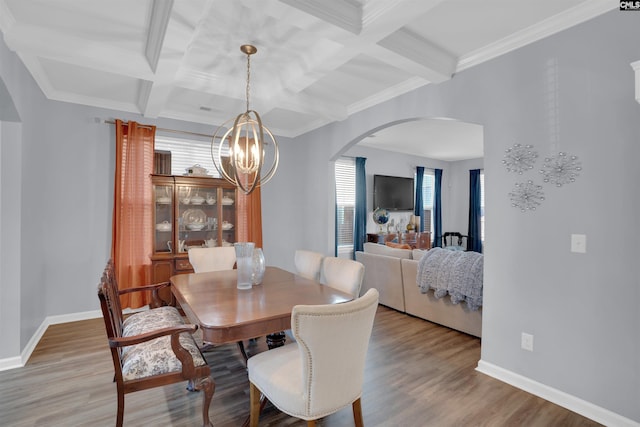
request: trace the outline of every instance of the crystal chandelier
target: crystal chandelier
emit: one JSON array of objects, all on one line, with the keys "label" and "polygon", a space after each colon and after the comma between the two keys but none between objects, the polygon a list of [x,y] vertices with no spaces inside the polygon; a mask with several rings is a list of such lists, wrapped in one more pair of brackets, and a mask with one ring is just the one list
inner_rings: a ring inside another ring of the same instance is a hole
[{"label": "crystal chandelier", "polygon": [[[278,145],[272,133],[264,126],[258,113],[249,107],[250,82],[250,57],[257,52],[256,47],[251,45],[241,45],[240,50],[247,55],[246,102],[246,111],[222,124],[213,135],[211,147],[212,159],[215,167],[223,178],[242,190],[245,194],[249,194],[257,187],[269,181],[273,176],[277,168],[279,160]],[[264,165],[267,147],[273,147],[272,163],[266,174],[260,175]],[[219,143],[215,143],[217,139],[221,139]],[[270,139],[265,141],[265,135]]]}]

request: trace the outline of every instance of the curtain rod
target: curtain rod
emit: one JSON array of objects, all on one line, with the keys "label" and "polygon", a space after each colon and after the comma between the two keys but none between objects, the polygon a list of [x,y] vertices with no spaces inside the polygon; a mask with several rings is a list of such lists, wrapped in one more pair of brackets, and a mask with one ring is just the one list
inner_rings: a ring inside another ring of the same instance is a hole
[{"label": "curtain rod", "polygon": [[[212,135],[205,134],[187,131],[178,130],[163,128],[156,127],[156,130],[159,131],[165,132],[182,134],[195,136],[199,136],[208,138],[212,138]],[[115,121],[105,120],[104,123],[109,124],[115,124],[116,122]],[[139,125],[139,127],[141,127],[149,129],[152,127],[148,125]],[[128,122],[123,121],[124,126],[128,125]]]}]

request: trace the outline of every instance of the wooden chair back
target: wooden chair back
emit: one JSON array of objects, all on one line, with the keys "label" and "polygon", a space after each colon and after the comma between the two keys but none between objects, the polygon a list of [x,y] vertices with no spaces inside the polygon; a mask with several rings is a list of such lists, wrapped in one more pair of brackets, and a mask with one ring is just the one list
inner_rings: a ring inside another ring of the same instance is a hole
[{"label": "wooden chair back", "polygon": [[[184,333],[193,334],[198,326],[184,324],[175,307],[161,307],[158,290],[168,285],[168,283],[157,284],[119,290],[117,283],[113,262],[110,260],[107,264],[98,287],[98,293],[108,341],[114,366],[118,406],[116,418],[116,427],[122,427],[124,412],[124,394],[183,381],[189,383],[189,389],[194,391],[203,390],[203,426],[211,426],[208,413],[215,387],[211,375],[210,369],[200,352],[198,359],[194,359],[194,352],[199,353],[198,348],[190,335],[185,341],[193,340],[193,345],[188,348],[183,347],[185,338],[180,338]],[[133,378],[125,374],[123,367],[123,349],[147,343],[163,337],[171,337],[166,343],[165,353],[171,348],[171,358],[176,357],[180,362],[178,370],[169,368],[157,369],[157,373],[148,375],[144,374]],[[175,311],[174,317],[175,321],[169,324],[163,324],[154,330],[147,330],[136,335],[127,335],[124,330],[131,327],[129,321],[125,321],[121,307],[120,295],[132,292],[152,292],[152,310],[137,313],[131,316],[138,316],[144,325],[145,317],[159,319],[154,309],[170,312]]]}]

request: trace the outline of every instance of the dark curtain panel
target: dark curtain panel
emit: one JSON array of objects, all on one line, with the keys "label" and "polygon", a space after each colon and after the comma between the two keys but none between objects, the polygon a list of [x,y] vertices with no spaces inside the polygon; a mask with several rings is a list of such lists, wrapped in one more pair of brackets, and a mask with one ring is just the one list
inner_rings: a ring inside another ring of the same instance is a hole
[{"label": "dark curtain panel", "polygon": [[338,246],[339,242],[338,221],[339,215],[338,211],[337,192],[337,186],[335,176],[334,178],[334,234],[334,256],[338,258]]},{"label": "dark curtain panel", "polygon": [[367,214],[366,203],[366,172],[365,168],[366,158],[360,157],[355,157],[355,210],[354,217],[353,244],[354,250],[353,255],[353,259],[355,259],[355,251],[363,251],[363,246],[366,236],[366,218]]},{"label": "dark curtain panel", "polygon": [[482,253],[481,228],[481,196],[480,169],[473,170],[470,170],[469,209],[469,218],[467,244],[467,250]]},{"label": "dark curtain panel", "polygon": [[442,226],[441,203],[441,195],[442,173],[442,169],[435,169],[434,192],[434,236],[433,247],[442,247]]},{"label": "dark curtain panel", "polygon": [[424,167],[417,166],[416,171],[416,177],[415,200],[414,215],[419,216],[420,218],[419,230],[420,232],[424,231],[424,220],[423,197],[423,190],[422,192],[424,173]]}]

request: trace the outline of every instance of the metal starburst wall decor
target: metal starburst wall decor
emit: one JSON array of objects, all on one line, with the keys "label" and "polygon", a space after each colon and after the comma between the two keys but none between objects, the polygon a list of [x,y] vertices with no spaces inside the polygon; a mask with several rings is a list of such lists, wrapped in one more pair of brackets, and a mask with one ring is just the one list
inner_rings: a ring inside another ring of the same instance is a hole
[{"label": "metal starburst wall decor", "polygon": [[507,171],[511,172],[515,172],[521,175],[526,171],[532,169],[538,156],[537,152],[532,150],[533,146],[529,145],[514,144],[511,148],[505,150],[505,158],[501,161],[505,166]]},{"label": "metal starburst wall decor", "polygon": [[558,187],[575,181],[575,179],[579,174],[582,169],[581,164],[576,156],[568,155],[564,152],[560,152],[556,155],[549,158],[545,158],[544,163],[540,172],[543,176],[543,180],[545,183],[549,182],[556,185]]},{"label": "metal starburst wall decor", "polygon": [[536,185],[530,180],[525,183],[516,183],[514,189],[509,194],[510,199],[513,207],[519,208],[522,212],[533,211],[545,200],[541,185]]}]

